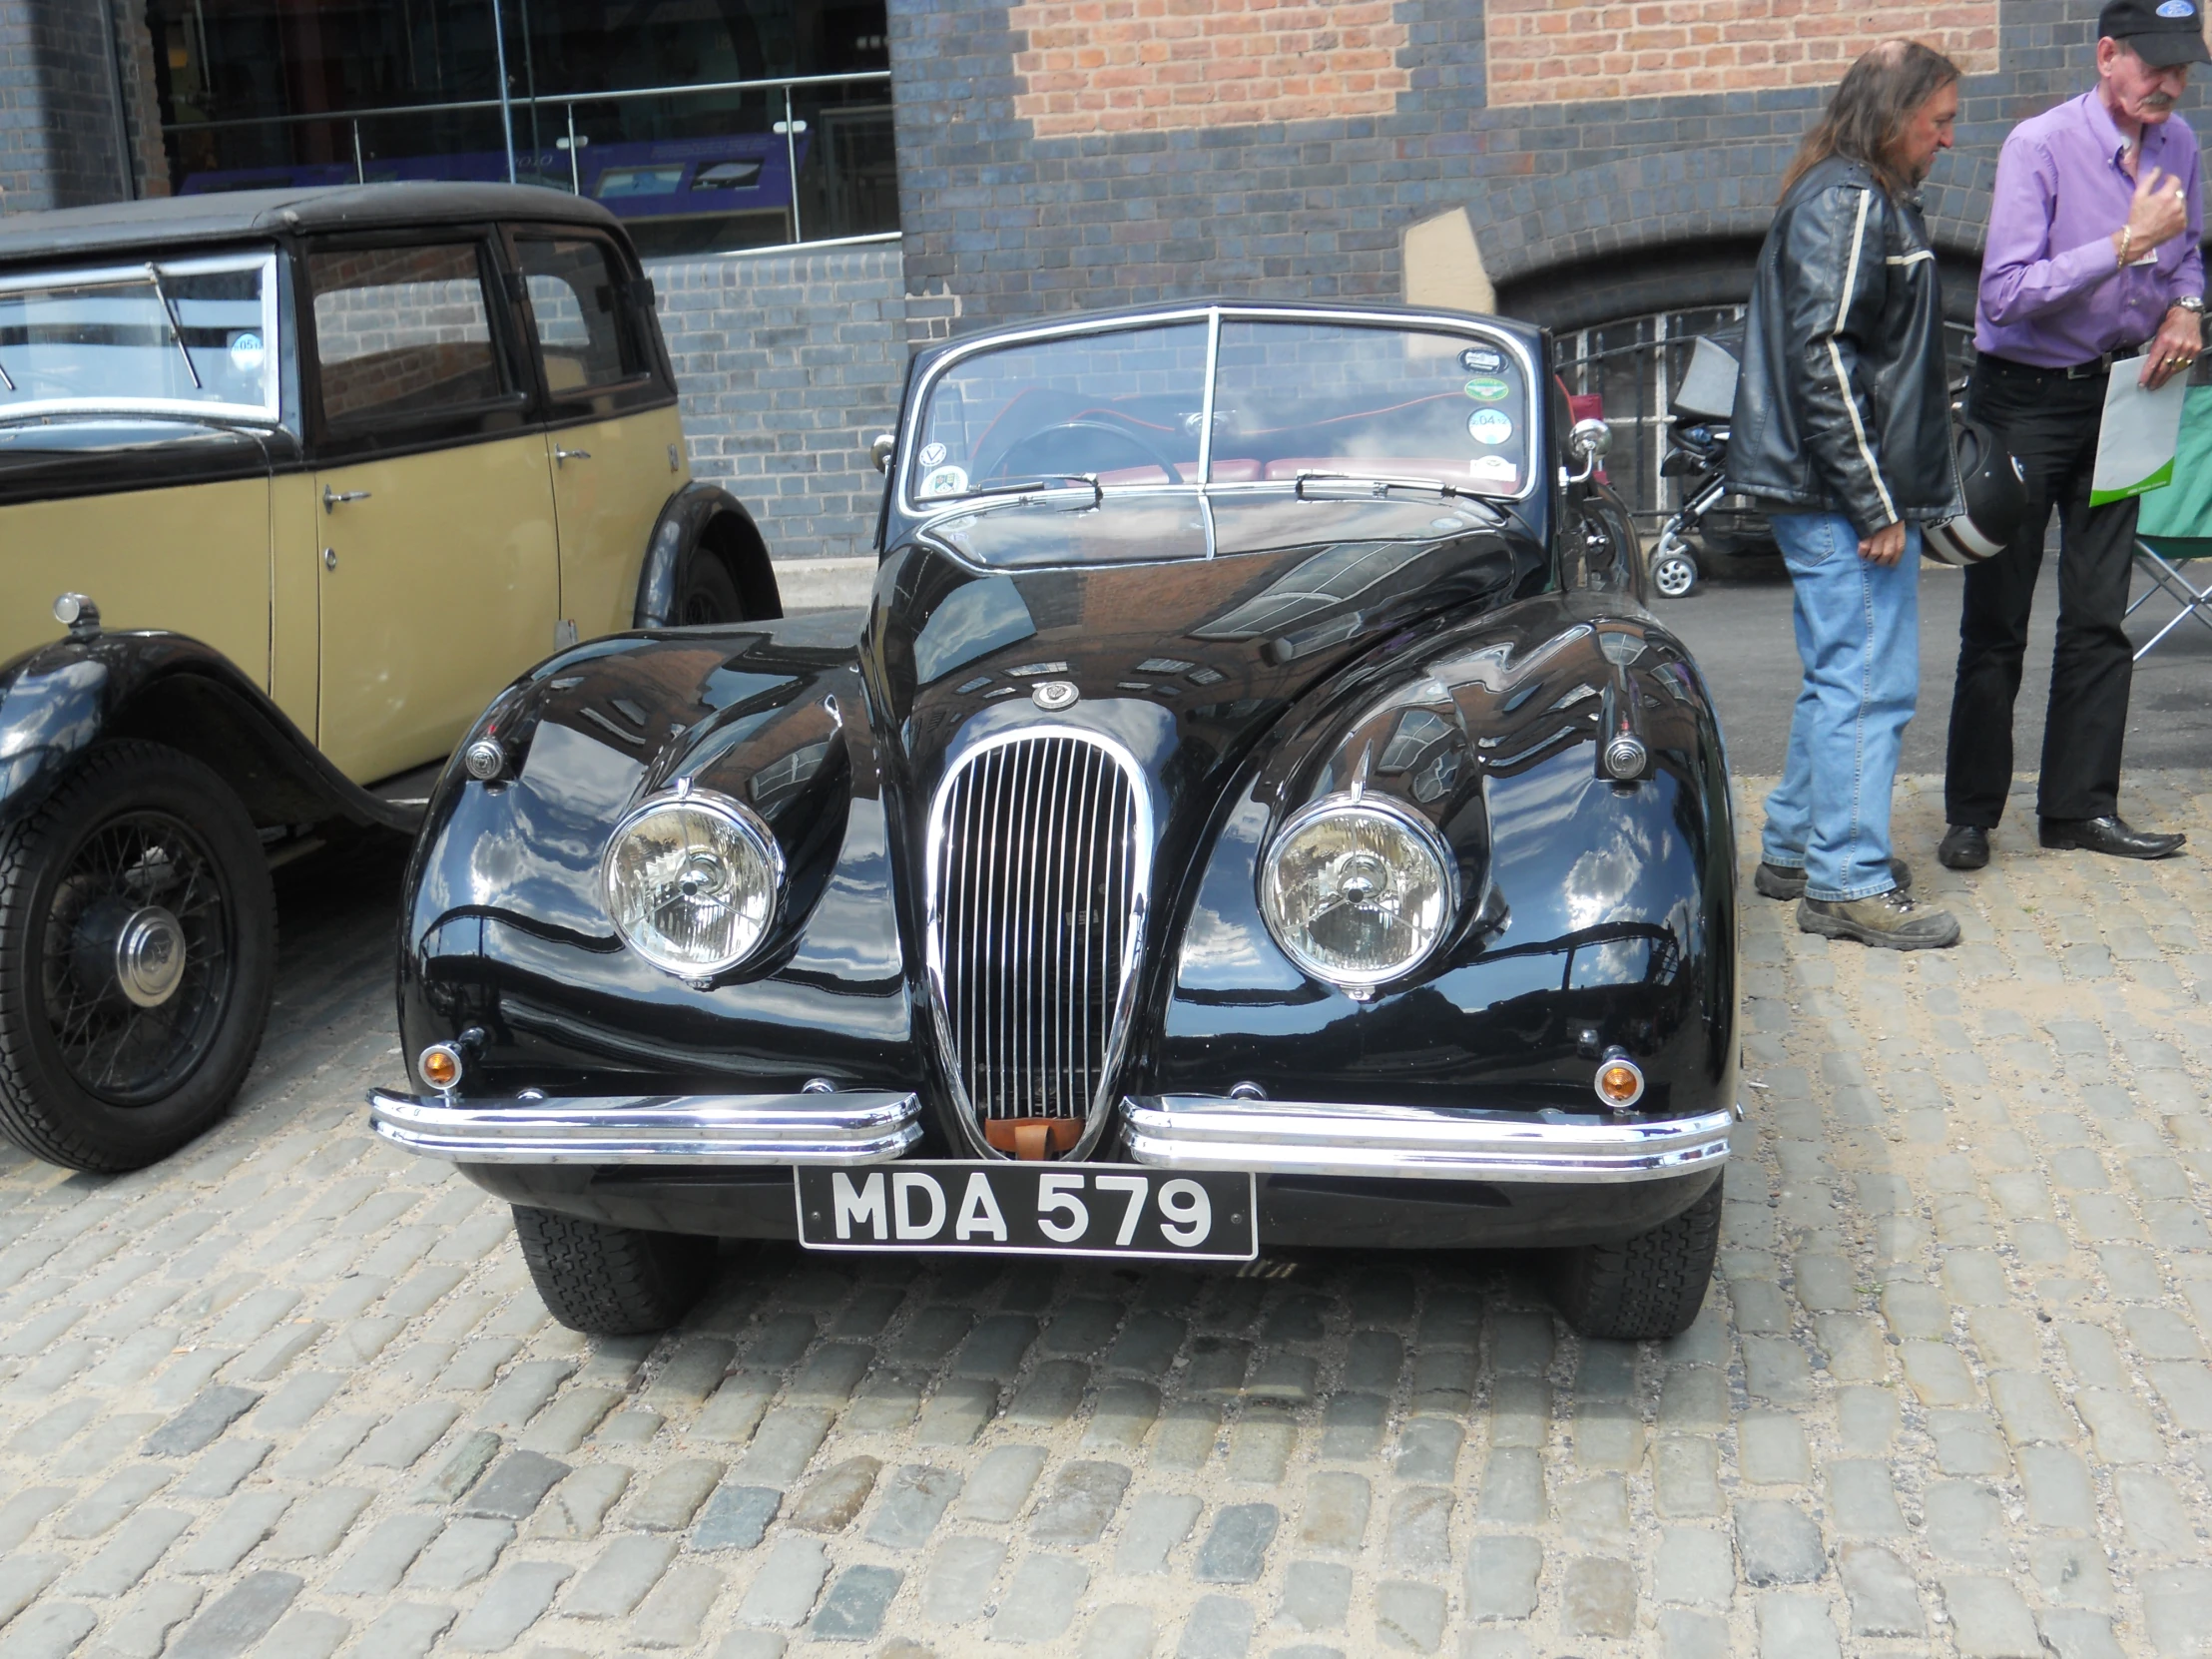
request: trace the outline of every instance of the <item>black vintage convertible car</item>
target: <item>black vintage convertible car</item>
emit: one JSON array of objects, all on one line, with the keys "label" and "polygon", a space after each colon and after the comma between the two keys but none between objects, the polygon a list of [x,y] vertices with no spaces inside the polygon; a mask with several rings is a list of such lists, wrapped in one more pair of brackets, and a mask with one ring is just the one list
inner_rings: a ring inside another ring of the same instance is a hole
[{"label": "black vintage convertible car", "polygon": [[796,1239],[810,1250],[1040,1253],[1223,1262],[1282,1247],[1541,1250],[1563,1314],[1589,1336],[1658,1338],[1694,1319],[1710,1277],[1738,1083],[1735,867],[1726,763],[1707,688],[1686,651],[1642,606],[1640,556],[1622,507],[1590,478],[1603,428],[1571,429],[1536,331],[1465,314],[1221,302],[965,336],[916,356],[886,466],[878,577],[866,613],[630,634],[555,655],[492,704],[435,791],[404,895],[399,1017],[418,1092],[373,1095],[374,1128],[512,1202],[525,1258],[554,1317],[600,1334],[665,1327],[701,1292],[719,1237]]}]

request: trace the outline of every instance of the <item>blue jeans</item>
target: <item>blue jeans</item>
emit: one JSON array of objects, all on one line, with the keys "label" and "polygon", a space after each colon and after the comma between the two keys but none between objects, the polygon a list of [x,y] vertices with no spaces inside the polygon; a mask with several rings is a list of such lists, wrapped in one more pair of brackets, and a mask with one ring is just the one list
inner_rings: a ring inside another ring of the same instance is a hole
[{"label": "blue jeans", "polygon": [[1772,524],[1793,581],[1795,631],[1805,676],[1794,708],[1783,780],[1767,799],[1762,857],[1771,864],[1806,870],[1809,898],[1839,902],[1879,894],[1892,888],[1890,826],[1893,787],[1905,728],[1916,710],[1919,675],[1918,584],[1923,542],[1919,526],[1908,526],[1906,550],[1895,566],[1878,566],[1860,556],[1858,532],[1843,515],[1810,512],[1772,514]]}]

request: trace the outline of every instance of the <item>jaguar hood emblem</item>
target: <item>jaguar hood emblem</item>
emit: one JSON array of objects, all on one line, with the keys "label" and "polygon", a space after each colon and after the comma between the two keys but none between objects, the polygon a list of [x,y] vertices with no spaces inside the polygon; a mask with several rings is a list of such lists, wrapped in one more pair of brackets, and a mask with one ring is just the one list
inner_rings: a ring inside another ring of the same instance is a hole
[{"label": "jaguar hood emblem", "polygon": [[1079,700],[1080,694],[1075,683],[1064,680],[1048,680],[1034,686],[1031,693],[1032,702],[1044,712],[1059,712],[1071,707]]}]

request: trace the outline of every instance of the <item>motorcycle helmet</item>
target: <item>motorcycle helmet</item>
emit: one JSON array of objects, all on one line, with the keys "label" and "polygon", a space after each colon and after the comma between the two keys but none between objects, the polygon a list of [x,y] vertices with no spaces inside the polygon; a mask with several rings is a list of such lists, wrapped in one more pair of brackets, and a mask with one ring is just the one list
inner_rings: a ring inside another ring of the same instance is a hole
[{"label": "motorcycle helmet", "polygon": [[1974,564],[2000,551],[2018,531],[2027,513],[2027,491],[2022,468],[1989,428],[1971,419],[1959,420],[1954,438],[1957,468],[1966,510],[1964,514],[1925,527],[1922,547],[1927,558],[1956,567]]}]

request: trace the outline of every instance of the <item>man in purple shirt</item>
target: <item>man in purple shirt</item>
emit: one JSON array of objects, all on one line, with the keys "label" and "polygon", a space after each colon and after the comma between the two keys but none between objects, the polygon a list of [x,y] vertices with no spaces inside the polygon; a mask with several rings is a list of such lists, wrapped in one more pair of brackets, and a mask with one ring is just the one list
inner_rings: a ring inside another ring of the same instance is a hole
[{"label": "man in purple shirt", "polygon": [[2123,630],[2137,512],[2134,498],[2091,508],[2090,487],[2108,373],[2132,373],[2151,388],[2188,369],[2202,349],[2202,209],[2197,141],[2173,110],[2195,62],[2210,62],[2198,0],[2112,0],[2099,12],[2096,88],[2014,128],[2000,153],[1978,295],[1970,412],[2002,434],[2028,482],[2028,513],[2010,545],[1967,570],[1946,767],[1946,830],[1937,855],[1948,868],[1984,866],[2012,777],[2012,717],[2046,528],[2054,507],[2060,520],[2059,611],[2038,791],[2039,843],[2141,858],[2168,856],[2185,837],[2137,830],[2118,816],[2117,791],[2132,672],[2131,646]]}]

